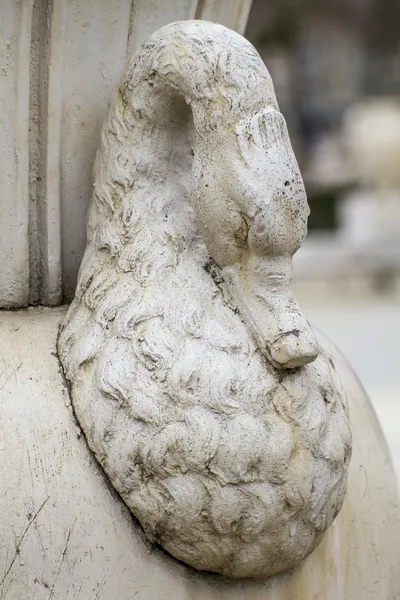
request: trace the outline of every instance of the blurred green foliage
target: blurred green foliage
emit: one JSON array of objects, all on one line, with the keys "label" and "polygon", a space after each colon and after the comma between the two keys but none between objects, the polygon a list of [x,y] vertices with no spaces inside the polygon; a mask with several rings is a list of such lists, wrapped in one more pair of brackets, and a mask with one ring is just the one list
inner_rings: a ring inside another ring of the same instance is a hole
[{"label": "blurred green foliage", "polygon": [[308,227],[309,231],[334,231],[338,229],[338,191],[333,189],[327,188],[323,189],[319,188],[308,192],[308,202],[311,211],[308,222]]}]

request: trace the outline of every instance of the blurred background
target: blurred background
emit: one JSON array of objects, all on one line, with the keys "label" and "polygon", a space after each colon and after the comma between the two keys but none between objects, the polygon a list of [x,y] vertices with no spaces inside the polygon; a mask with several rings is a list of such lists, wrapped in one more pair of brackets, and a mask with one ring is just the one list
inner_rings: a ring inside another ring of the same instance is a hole
[{"label": "blurred background", "polygon": [[329,336],[351,362],[370,396],[391,448],[393,461],[400,476],[400,1],[395,0],[254,0],[245,35],[257,48],[272,75],[280,108],[286,119],[293,146],[303,174],[311,210],[308,239],[295,258],[295,276],[297,292],[301,305],[311,322]]}]

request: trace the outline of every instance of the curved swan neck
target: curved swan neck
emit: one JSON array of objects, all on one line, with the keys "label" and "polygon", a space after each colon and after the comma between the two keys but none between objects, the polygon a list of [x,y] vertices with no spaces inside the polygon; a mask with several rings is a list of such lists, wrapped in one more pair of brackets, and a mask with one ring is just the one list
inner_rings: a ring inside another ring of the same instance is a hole
[{"label": "curved swan neck", "polygon": [[[318,352],[314,335],[294,299],[290,281],[290,260],[304,238],[308,208],[300,173],[291,148],[284,119],[279,112],[271,79],[265,66],[253,46],[239,35],[219,25],[198,21],[186,21],[165,26],[150,38],[132,62],[118,91],[103,131],[95,167],[96,176],[94,198],[89,216],[88,237],[97,250],[108,249],[123,272],[133,271],[146,254],[148,264],[154,265],[163,261],[170,266],[178,263],[179,239],[184,240],[183,247],[189,248],[198,228],[211,256],[220,268],[227,268],[227,283],[241,313],[262,349],[273,364],[283,368],[294,368],[315,360]],[[266,262],[261,271],[269,273],[268,264],[278,256],[286,257],[280,278],[288,278],[288,283],[279,287],[270,286],[258,267]]]},{"label": "curved swan neck", "polygon": [[157,99],[164,103],[167,98],[177,93],[192,107],[195,128],[198,133],[213,130],[217,124],[232,122],[243,116],[249,111],[255,112],[269,104],[277,109],[276,100],[272,81],[253,46],[242,37],[220,25],[201,21],[186,21],[172,24],[161,29],[146,42],[138,56],[134,58],[125,78],[122,88],[129,103],[135,106],[138,89],[145,93],[149,102],[153,104]]},{"label": "curved swan neck", "polygon": [[[276,100],[272,81],[258,54],[250,43],[241,36],[223,26],[202,21],[185,21],[165,26],[152,35],[133,59],[111,103],[109,112],[103,127],[94,170],[95,176],[93,201],[89,210],[88,231],[89,242],[95,235],[97,248],[108,247],[114,255],[119,251],[121,235],[127,235],[125,222],[132,223],[132,194],[137,208],[139,202],[147,206],[150,196],[166,196],[165,183],[170,188],[177,184],[182,200],[189,199],[192,186],[192,163],[194,150],[208,157],[221,151],[221,144],[227,146],[236,138],[235,122],[266,107],[277,108]],[[154,189],[152,194],[147,193],[150,182]],[[107,216],[107,224],[104,223],[104,212]]]}]

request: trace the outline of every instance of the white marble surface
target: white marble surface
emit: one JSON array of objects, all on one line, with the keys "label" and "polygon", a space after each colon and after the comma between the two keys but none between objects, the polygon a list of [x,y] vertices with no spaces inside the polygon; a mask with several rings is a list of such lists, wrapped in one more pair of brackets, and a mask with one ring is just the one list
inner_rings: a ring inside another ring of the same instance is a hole
[{"label": "white marble surface", "polygon": [[101,126],[111,92],[121,76],[126,62],[148,36],[161,26],[180,19],[204,19],[218,22],[240,32],[244,31],[252,0],[115,0],[58,0],[52,3],[14,0],[0,3],[0,172],[0,218],[2,225],[0,240],[0,307],[22,307],[38,301],[47,305],[56,305],[63,298],[72,298],[75,287],[76,276],[85,245],[86,231],[86,213],[92,190],[92,168]]},{"label": "white marble surface", "polygon": [[0,472],[2,487],[0,498],[0,599],[8,600],[191,600],[399,600],[400,581],[396,497],[385,444],[365,398],[344,361],[339,359],[340,372],[348,390],[354,421],[354,451],[350,465],[349,490],[343,509],[319,547],[298,568],[287,574],[267,579],[237,582],[213,576],[196,573],[148,544],[141,530],[107,484],[75,424],[55,353],[57,324],[65,313],[65,308],[38,309],[16,312],[0,312]]}]

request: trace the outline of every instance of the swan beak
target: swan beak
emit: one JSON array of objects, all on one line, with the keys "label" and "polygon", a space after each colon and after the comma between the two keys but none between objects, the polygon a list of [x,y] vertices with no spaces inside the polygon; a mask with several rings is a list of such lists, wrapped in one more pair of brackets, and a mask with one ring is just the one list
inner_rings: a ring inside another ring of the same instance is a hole
[{"label": "swan beak", "polygon": [[292,369],[303,366],[314,361],[317,357],[319,353],[317,342],[311,328],[307,330],[293,329],[293,330],[283,333],[269,345],[269,352],[273,365],[279,369]]}]

